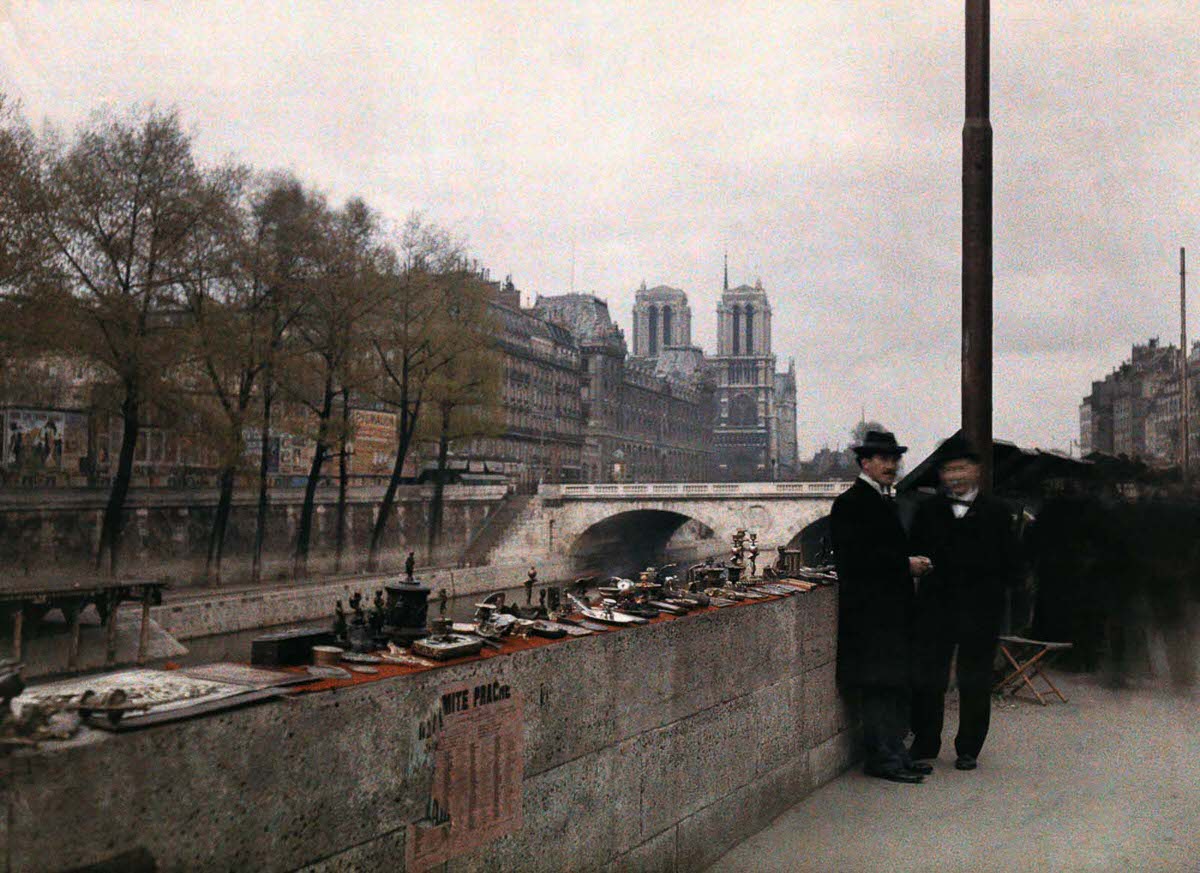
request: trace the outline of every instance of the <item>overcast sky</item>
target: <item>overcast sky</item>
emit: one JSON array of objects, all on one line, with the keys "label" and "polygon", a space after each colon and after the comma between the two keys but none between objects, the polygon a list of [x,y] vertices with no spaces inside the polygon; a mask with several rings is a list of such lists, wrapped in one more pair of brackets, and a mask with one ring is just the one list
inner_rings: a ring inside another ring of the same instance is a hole
[{"label": "overcast sky", "polygon": [[[861,411],[893,428],[920,456],[959,421],[961,142],[963,115],[963,2],[653,3],[529,3],[51,2],[0,1],[0,85],[33,120],[72,128],[97,108],[146,100],[179,107],[205,159],[235,158],[262,168],[287,167],[337,200],[356,193],[397,221],[415,209],[467,238],[473,254],[497,276],[510,273],[526,295],[563,293],[573,287],[605,298],[629,339],[633,293],[641,281],[684,288],[693,310],[694,342],[712,350],[724,250],[734,284],[761,278],[774,308],[774,350],[782,370],[793,357],[797,368],[800,453],[845,443]],[[1178,343],[1178,249],[1187,245],[1200,265],[1200,30],[1194,2],[993,2],[991,119],[995,133],[995,435],[1028,445],[1065,449],[1078,437],[1078,403],[1089,387],[1151,335]]]}]

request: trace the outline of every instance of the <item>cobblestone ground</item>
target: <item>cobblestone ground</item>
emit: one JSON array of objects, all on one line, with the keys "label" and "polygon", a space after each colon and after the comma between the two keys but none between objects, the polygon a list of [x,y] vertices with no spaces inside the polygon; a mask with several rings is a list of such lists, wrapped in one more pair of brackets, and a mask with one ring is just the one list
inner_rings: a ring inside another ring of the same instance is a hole
[{"label": "cobblestone ground", "polygon": [[857,769],[844,774],[786,812],[769,827],[727,853],[711,871],[1007,871],[1200,871],[1200,689],[1170,690],[1145,683],[1111,691],[1089,677],[1054,674],[1069,702],[1041,706],[1020,700],[995,703],[989,738],[976,772],[959,772],[953,768],[953,739],[957,713],[948,711],[942,752],[934,773],[921,786],[900,785],[866,777]]}]

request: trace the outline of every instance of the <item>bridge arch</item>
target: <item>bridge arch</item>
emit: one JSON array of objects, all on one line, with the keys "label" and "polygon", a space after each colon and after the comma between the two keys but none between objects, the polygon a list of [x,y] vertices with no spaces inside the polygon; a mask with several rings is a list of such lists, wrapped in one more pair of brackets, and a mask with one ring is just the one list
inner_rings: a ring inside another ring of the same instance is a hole
[{"label": "bridge arch", "polygon": [[823,515],[797,531],[785,547],[791,550],[800,550],[806,564],[812,566],[830,563],[832,559],[832,552],[830,522],[830,515]]},{"label": "bridge arch", "polygon": [[712,541],[714,550],[719,550],[720,544],[712,527],[693,516],[672,510],[652,508],[637,508],[611,514],[591,523],[574,538],[569,553],[576,571],[606,575],[628,575],[648,565],[660,564],[669,559],[668,547],[677,534],[684,534],[688,544]]}]

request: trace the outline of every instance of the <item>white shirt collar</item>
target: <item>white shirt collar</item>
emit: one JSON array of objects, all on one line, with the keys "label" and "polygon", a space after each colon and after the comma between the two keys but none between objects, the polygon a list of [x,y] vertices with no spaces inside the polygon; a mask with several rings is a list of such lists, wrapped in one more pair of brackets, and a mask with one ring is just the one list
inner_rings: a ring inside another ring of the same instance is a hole
[{"label": "white shirt collar", "polygon": [[864,472],[861,472],[858,478],[864,481],[868,484],[878,493],[884,496],[894,496],[891,488],[883,485],[873,479]]},{"label": "white shirt collar", "polygon": [[969,510],[971,505],[978,495],[978,489],[974,489],[965,494],[961,497],[951,496],[951,509],[956,518],[963,518]]}]

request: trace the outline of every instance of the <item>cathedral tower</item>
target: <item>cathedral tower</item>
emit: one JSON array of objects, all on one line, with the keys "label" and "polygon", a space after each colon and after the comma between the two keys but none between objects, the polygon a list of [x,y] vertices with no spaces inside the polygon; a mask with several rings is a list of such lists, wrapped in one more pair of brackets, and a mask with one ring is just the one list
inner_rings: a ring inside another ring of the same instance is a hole
[{"label": "cathedral tower", "polygon": [[720,478],[738,481],[773,480],[779,477],[779,422],[776,399],[775,359],[771,351],[771,307],[761,282],[730,288],[726,262],[722,293],[718,306],[718,351],[711,364],[718,391],[718,415],[716,427],[717,474]]},{"label": "cathedral tower", "polygon": [[691,345],[691,315],[686,294],[680,289],[664,285],[649,288],[643,283],[636,293],[633,315],[633,353],[635,357],[656,358],[664,348],[686,347]]}]

